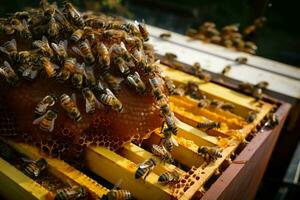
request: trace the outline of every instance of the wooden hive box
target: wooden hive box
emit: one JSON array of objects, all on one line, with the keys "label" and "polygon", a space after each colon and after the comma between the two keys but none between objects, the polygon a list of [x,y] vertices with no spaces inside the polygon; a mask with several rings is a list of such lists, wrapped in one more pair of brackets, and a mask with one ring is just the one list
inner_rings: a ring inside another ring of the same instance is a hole
[{"label": "wooden hive box", "polygon": [[[197,82],[201,90],[209,97],[234,104],[235,108],[232,113],[224,110],[211,108],[197,108],[197,101],[185,96],[174,96],[170,97],[171,108],[180,121],[177,125],[179,130],[176,138],[179,144],[171,153],[177,163],[171,164],[159,163],[149,175],[145,181],[141,179],[135,179],[134,175],[140,163],[153,156],[149,150],[152,143],[158,144],[161,140],[160,127],[152,131],[151,136],[143,142],[142,146],[138,146],[132,143],[127,144],[117,152],[113,152],[102,147],[86,147],[85,162],[88,170],[80,172],[63,161],[47,157],[48,166],[47,171],[63,185],[71,184],[85,186],[89,192],[88,198],[101,197],[108,192],[111,187],[107,182],[113,185],[121,180],[120,188],[129,190],[136,199],[249,199],[253,199],[281,129],[291,106],[286,103],[269,99],[265,101],[256,102],[253,97],[242,94],[231,89],[211,82],[207,83],[193,76],[177,70],[162,66],[163,72],[177,84],[184,84],[191,80]],[[0,158],[0,195],[8,199],[55,199],[55,190],[40,182],[30,178],[23,173],[21,168],[13,165],[4,158]],[[222,157],[206,166],[203,157],[196,152],[199,146],[217,147],[222,148]],[[9,141],[4,141],[12,148],[23,154],[27,157],[34,160],[45,156],[40,154],[35,148],[28,145]],[[171,171],[175,169],[180,173],[181,178],[178,183],[171,185],[162,185],[157,182],[159,175],[166,171]],[[272,129],[263,129],[262,127],[268,113],[275,110],[280,120],[279,125]],[[219,129],[202,130],[195,128],[197,122],[218,121],[222,123]],[[247,123],[246,118],[249,111],[257,111],[257,118],[251,123]]]}]

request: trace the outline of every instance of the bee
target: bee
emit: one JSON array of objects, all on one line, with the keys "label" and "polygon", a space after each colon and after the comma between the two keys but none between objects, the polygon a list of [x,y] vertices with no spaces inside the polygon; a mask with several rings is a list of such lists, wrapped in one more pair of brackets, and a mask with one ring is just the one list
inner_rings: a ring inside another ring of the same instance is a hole
[{"label": "bee", "polygon": [[201,72],[198,76],[198,77],[206,82],[212,81],[211,80],[212,78],[210,74],[205,72]]},{"label": "bee", "polygon": [[66,200],[75,199],[79,199],[87,197],[88,193],[86,189],[84,187],[78,186],[73,186],[71,187],[64,188],[62,189],[58,189],[56,192],[56,194],[54,200]]},{"label": "bee", "polygon": [[221,152],[214,148],[212,148],[204,146],[200,146],[197,151],[204,159],[207,163],[213,162],[219,158],[223,157],[222,156]]},{"label": "bee", "polygon": [[101,107],[101,103],[97,100],[93,92],[88,88],[84,88],[82,91],[82,93],[85,99],[86,105],[85,103],[86,107],[86,113],[94,113],[96,108],[97,108]]},{"label": "bee", "polygon": [[211,99],[209,104],[210,104],[211,107],[216,108],[220,107],[222,104],[223,103],[215,99]]},{"label": "bee", "polygon": [[194,99],[201,100],[201,99],[205,99],[206,97],[203,93],[199,88],[198,83],[193,81],[188,81],[187,86],[186,84],[185,94],[189,96]]},{"label": "bee", "polygon": [[117,66],[119,70],[124,76],[128,76],[130,72],[130,70],[125,60],[121,57],[116,57],[114,60],[114,62]]},{"label": "bee", "polygon": [[61,104],[61,105],[67,112],[70,118],[76,121],[77,122],[79,122],[82,118],[81,114],[77,106],[76,105],[75,100],[71,99],[71,97],[66,94],[62,94],[60,98]]},{"label": "bee", "polygon": [[56,100],[56,98],[55,97],[51,95],[48,95],[44,97],[37,105],[34,112],[38,115],[43,115],[47,111],[49,107],[51,107],[55,104]]},{"label": "bee", "polygon": [[222,71],[222,75],[224,76],[230,72],[231,68],[231,66],[230,65],[226,65]]},{"label": "bee", "polygon": [[96,46],[97,58],[96,56],[97,60],[97,63],[100,65],[101,69],[106,70],[108,70],[110,66],[110,57],[109,52],[106,46],[102,43],[99,45],[98,43]]},{"label": "bee", "polygon": [[198,123],[197,126],[197,128],[202,128],[200,129],[204,128],[208,128],[206,129],[209,130],[215,128],[220,128],[220,122],[201,122],[203,123]]},{"label": "bee", "polygon": [[16,61],[20,60],[18,58],[18,54],[16,40],[14,39],[11,40],[4,43],[3,47],[0,47],[0,51],[8,55],[12,61]]},{"label": "bee", "polygon": [[251,25],[247,26],[245,29],[244,27],[243,34],[246,36],[251,35],[255,33],[257,29],[255,25]]},{"label": "bee", "polygon": [[264,125],[264,127],[273,128],[277,125],[279,124],[279,120],[278,116],[274,113],[270,113],[272,114],[268,114],[267,118],[268,116],[268,119],[267,121]]},{"label": "bee", "polygon": [[197,30],[192,28],[188,28],[185,34],[190,37],[192,37],[198,33],[198,31]]},{"label": "bee", "polygon": [[141,79],[139,74],[138,73],[138,72],[133,73],[135,74],[131,74],[127,76],[127,79],[130,84],[134,87],[135,87],[136,91],[141,94],[144,94],[146,91],[146,87],[142,80]]},{"label": "bee", "polygon": [[171,128],[164,128],[162,132],[164,136],[163,140],[162,138],[162,143],[165,148],[170,152],[171,152],[174,146],[178,146],[178,144],[177,140],[173,137],[173,132]]},{"label": "bee", "polygon": [[119,41],[127,37],[127,35],[125,31],[119,30],[109,29],[111,30],[105,30],[102,35],[103,39],[108,40],[108,39],[112,41]]},{"label": "bee", "polygon": [[255,85],[255,87],[263,89],[266,89],[268,87],[269,83],[266,81],[261,81]]},{"label": "bee", "polygon": [[122,41],[119,45],[117,44],[112,45],[109,51],[111,55],[112,54],[115,53],[117,57],[118,56],[122,56],[123,59],[127,62],[129,62],[131,60],[131,56],[126,47],[124,43]]},{"label": "bee", "polygon": [[63,40],[65,41],[61,41],[57,44],[55,43],[51,43],[51,45],[53,49],[56,53],[59,59],[59,60],[64,61],[67,57],[68,56],[67,51],[68,44],[67,40]]},{"label": "bee", "polygon": [[171,172],[168,172],[168,171],[161,174],[158,179],[158,182],[162,184],[167,184],[171,183],[178,182],[180,178],[180,174],[175,170]]},{"label": "bee", "polygon": [[138,24],[137,25],[142,36],[144,40],[144,41],[148,41],[149,39],[149,33],[146,28],[144,20],[143,21],[142,23],[138,23],[137,21],[134,22]]},{"label": "bee", "polygon": [[73,42],[77,42],[82,38],[84,34],[84,30],[80,29],[77,29],[77,30],[73,32],[70,38],[71,41]]},{"label": "bee", "polygon": [[252,92],[252,96],[257,100],[258,100],[262,99],[263,95],[262,90],[262,88],[254,87],[253,91]]},{"label": "bee", "polygon": [[257,50],[257,47],[255,43],[250,41],[246,41],[245,44],[245,48],[248,48],[255,51]]},{"label": "bee", "polygon": [[0,22],[0,34],[11,35],[15,33],[15,29],[9,24],[8,23],[4,23]]},{"label": "bee", "polygon": [[239,28],[237,24],[231,24],[233,25],[228,25],[223,27],[222,31],[225,32],[238,32],[239,30]]},{"label": "bee", "polygon": [[30,66],[26,64],[23,64],[23,65],[19,67],[18,72],[20,72],[25,79],[29,80],[33,80],[37,77],[39,69],[35,69],[35,67],[34,66]]},{"label": "bee", "polygon": [[29,12],[25,11],[20,11],[22,12],[18,12],[14,13],[14,17],[20,20],[24,20],[22,19],[27,20],[31,17],[30,16]]},{"label": "bee", "polygon": [[161,161],[165,163],[165,162],[170,163],[170,164],[174,162],[174,161],[170,152],[163,146],[158,145],[154,144],[153,144],[151,149],[153,154],[156,156],[160,157]]},{"label": "bee", "polygon": [[41,57],[40,60],[41,63],[45,70],[45,71],[49,78],[55,77],[57,75],[57,71],[56,71],[58,67],[59,66],[54,65],[56,64],[51,63],[51,62],[48,57]]},{"label": "bee", "polygon": [[35,125],[39,124],[40,129],[43,131],[47,132],[51,132],[55,129],[54,128],[55,121],[57,117],[57,112],[54,111],[50,109],[45,114],[38,118],[33,121],[34,126]]},{"label": "bee", "polygon": [[171,37],[172,36],[171,33],[163,33],[158,36],[163,39],[167,39]]},{"label": "bee", "polygon": [[38,178],[43,171],[47,168],[47,161],[43,158],[40,159],[35,161],[32,161],[25,158],[22,158],[23,161],[28,162],[24,168],[24,172],[32,178]]},{"label": "bee", "polygon": [[153,158],[149,158],[140,165],[139,166],[135,174],[135,179],[140,179],[138,178],[144,177],[145,180],[146,178],[149,174],[154,168],[157,164],[157,160],[156,162]]},{"label": "bee", "polygon": [[33,46],[37,48],[42,52],[44,56],[51,57],[53,57],[53,51],[50,46],[48,41],[47,37],[43,36],[42,39],[43,40],[37,40],[33,42]]},{"label": "bee", "polygon": [[96,28],[98,29],[106,27],[105,26],[105,21],[101,19],[97,18],[93,16],[94,17],[89,17],[85,19],[85,24],[91,27]]},{"label": "bee", "polygon": [[166,123],[168,127],[172,132],[172,133],[176,135],[177,133],[177,128],[175,122],[175,117],[173,112],[172,112],[167,104],[163,104],[160,106],[160,110],[162,114],[162,115],[164,118],[164,122],[162,126],[163,127],[164,127],[164,123]]},{"label": "bee", "polygon": [[79,90],[81,89],[83,82],[83,75],[79,73],[75,73],[71,75],[71,82],[74,87]]},{"label": "bee", "polygon": [[[96,79],[94,74],[94,70],[93,67],[84,67],[85,71],[84,76],[85,74],[86,81],[88,86],[92,86],[96,84]],[[84,63],[81,64],[84,66]]]},{"label": "bee", "polygon": [[133,198],[131,192],[127,190],[121,190],[114,189],[110,190],[106,195],[106,198],[104,199],[111,200],[128,200]]},{"label": "bee", "polygon": [[192,67],[193,74],[197,76],[199,76],[202,72],[201,64],[199,62],[195,62]]},{"label": "bee", "polygon": [[18,76],[13,69],[10,64],[6,61],[5,60],[3,66],[0,66],[0,75],[1,73],[4,77],[5,75],[6,82],[10,85],[14,86],[18,83],[19,79]]},{"label": "bee", "polygon": [[26,63],[28,64],[33,58],[34,57],[30,55],[32,54],[28,51],[19,51],[17,57],[18,55],[18,59],[19,63],[23,63],[22,64]]},{"label": "bee", "polygon": [[48,28],[47,32],[50,37],[50,38],[54,38],[54,39],[58,37],[60,28],[54,17],[52,16],[49,21],[48,24]]},{"label": "bee", "polygon": [[203,108],[204,108],[210,105],[210,101],[207,99],[200,99],[197,105],[198,107]]},{"label": "bee", "polygon": [[81,15],[79,11],[77,11],[77,10],[69,1],[65,0],[64,3],[64,5],[63,12],[67,19],[71,20],[74,24],[80,27],[83,27],[85,23],[84,20]]},{"label": "bee", "polygon": [[145,69],[147,65],[147,60],[143,51],[135,49],[132,55],[132,56],[134,60],[137,64],[138,65],[143,69]]},{"label": "bee", "polygon": [[90,45],[88,41],[89,40],[84,40],[86,41],[82,41],[79,46],[80,49],[79,49],[76,47],[72,47],[72,50],[76,53],[82,56],[85,62],[89,65],[94,63],[95,61],[95,59],[91,50]]},{"label": "bee", "polygon": [[235,107],[235,105],[230,103],[222,103],[220,106],[221,109],[226,110],[233,110]]},{"label": "bee", "polygon": [[176,87],[172,80],[170,78],[166,77],[165,78],[165,84],[168,90],[168,92],[170,95],[174,95],[176,92]]},{"label": "bee", "polygon": [[32,37],[32,35],[28,27],[28,25],[26,21],[27,20],[22,20],[22,22],[19,20],[15,18],[13,18],[10,22],[11,26],[16,30],[19,37],[25,39],[31,39]]},{"label": "bee", "polygon": [[106,71],[101,74],[103,79],[114,92],[116,92],[120,90],[120,83],[125,79],[119,78],[118,78],[114,76],[110,73],[107,71]]},{"label": "bee", "polygon": [[126,36],[125,40],[126,46],[130,49],[134,49],[141,50],[143,47],[143,43],[139,37],[133,36]]},{"label": "bee", "polygon": [[248,123],[251,123],[255,120],[257,116],[257,112],[253,111],[250,111],[248,114],[246,119]]},{"label": "bee", "polygon": [[165,53],[164,57],[169,61],[173,61],[177,59],[177,55],[173,53],[169,52],[168,52],[166,53]]},{"label": "bee", "polygon": [[122,29],[125,30],[127,32],[133,34],[131,35],[139,36],[141,34],[140,30],[138,26],[139,23],[136,21],[133,23],[128,23],[123,25],[124,28]]},{"label": "bee", "polygon": [[164,97],[162,92],[160,88],[160,84],[161,84],[159,79],[156,77],[152,78],[150,78],[149,81],[151,85],[152,89],[152,93],[156,100],[158,101],[162,99]]},{"label": "bee", "polygon": [[236,63],[241,64],[246,64],[248,60],[246,57],[237,57],[235,60]]},{"label": "bee", "polygon": [[106,88],[104,93],[100,94],[99,99],[102,103],[106,105],[111,106],[113,110],[115,110],[119,112],[122,112],[123,110],[123,105],[116,97],[108,88]]},{"label": "bee", "polygon": [[244,92],[249,92],[253,91],[254,86],[250,83],[246,82],[243,82],[238,85],[240,90]]}]

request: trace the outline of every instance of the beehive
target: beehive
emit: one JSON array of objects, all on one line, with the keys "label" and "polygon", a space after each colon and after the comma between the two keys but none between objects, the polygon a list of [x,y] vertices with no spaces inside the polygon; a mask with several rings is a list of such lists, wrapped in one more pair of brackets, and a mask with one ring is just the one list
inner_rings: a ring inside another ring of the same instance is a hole
[{"label": "beehive", "polygon": [[[209,191],[210,187],[227,168],[232,165],[232,160],[238,164],[244,161],[234,161],[235,156],[241,152],[245,146],[251,145],[251,141],[259,135],[265,134],[261,129],[269,112],[277,110],[282,113],[282,106],[277,102],[267,101],[257,101],[252,97],[237,92],[231,89],[209,82],[207,83],[193,76],[180,71],[169,68],[161,65],[163,72],[177,84],[184,84],[191,80],[199,84],[199,88],[209,97],[234,104],[235,108],[232,113],[220,109],[208,108],[197,108],[197,101],[185,96],[170,96],[170,103],[175,115],[181,122],[177,122],[178,132],[176,138],[179,144],[171,153],[177,164],[169,164],[159,163],[150,174],[145,181],[141,179],[135,179],[134,176],[139,164],[148,158],[153,157],[149,150],[151,144],[157,144],[161,141],[160,127],[152,131],[149,138],[145,140],[141,146],[130,143],[125,145],[121,150],[114,152],[102,147],[87,147],[85,155],[85,162],[88,168],[92,173],[80,172],[62,161],[51,158],[46,158],[49,165],[48,171],[64,183],[72,182],[72,184],[85,186],[89,191],[89,198],[101,197],[110,190],[102,185],[107,181],[113,185],[121,181],[120,188],[129,190],[136,199],[184,199],[199,198]],[[31,179],[8,162],[0,158],[0,183],[7,187],[0,187],[0,194],[4,197],[10,199],[54,199],[54,192]],[[206,166],[203,159],[197,152],[198,146],[218,147],[222,149],[222,157]],[[40,155],[35,147],[15,142],[7,141],[8,144],[31,159],[37,159],[46,155]],[[170,185],[161,185],[157,181],[160,174],[175,169],[180,173],[181,177],[178,183]],[[204,122],[211,120],[221,122],[221,128],[206,131],[195,128],[197,122]],[[246,119],[248,111],[257,111],[257,118],[251,123],[247,123]],[[285,114],[280,113],[280,121],[284,121]]]}]

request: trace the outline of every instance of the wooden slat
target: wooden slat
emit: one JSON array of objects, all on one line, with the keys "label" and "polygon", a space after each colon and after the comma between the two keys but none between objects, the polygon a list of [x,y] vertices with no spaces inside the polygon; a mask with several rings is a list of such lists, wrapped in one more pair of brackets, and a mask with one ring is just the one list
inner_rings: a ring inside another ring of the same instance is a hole
[{"label": "wooden slat", "polygon": [[[120,150],[120,154],[126,158],[132,161],[136,164],[139,164],[153,156],[153,154],[143,149],[132,143],[126,145]],[[153,171],[158,175],[163,173],[167,171],[172,171],[176,169],[180,174],[184,174],[184,171],[183,171],[175,166],[167,163],[163,164],[164,163],[159,163],[157,167],[155,167]]]},{"label": "wooden slat", "polygon": [[7,199],[18,200],[22,199],[35,200],[37,199],[42,200],[47,199],[51,199],[54,197],[53,196],[50,191],[49,191],[37,183],[27,176],[10,164],[1,158],[0,159],[0,193],[3,197]]},{"label": "wooden slat", "polygon": [[88,147],[86,150],[86,162],[90,170],[114,184],[115,184],[121,180],[120,188],[127,189],[138,199],[152,200],[153,199],[170,199],[171,190],[167,186],[163,186],[157,183],[158,177],[155,173],[151,172],[145,181],[142,179],[135,179],[135,173],[137,169],[137,165],[131,161],[113,152],[102,147]]},{"label": "wooden slat", "polygon": [[[73,183],[87,187],[90,191],[100,197],[108,192],[110,190],[106,189],[106,188],[79,171],[75,169],[66,163],[64,161],[52,158],[44,158],[47,160],[48,166],[49,171],[53,174],[58,178],[65,182],[71,181]],[[37,149],[27,144],[22,143],[18,143],[10,141],[9,144],[13,146],[17,151],[21,152],[30,158],[34,160],[39,159],[41,156]]]}]

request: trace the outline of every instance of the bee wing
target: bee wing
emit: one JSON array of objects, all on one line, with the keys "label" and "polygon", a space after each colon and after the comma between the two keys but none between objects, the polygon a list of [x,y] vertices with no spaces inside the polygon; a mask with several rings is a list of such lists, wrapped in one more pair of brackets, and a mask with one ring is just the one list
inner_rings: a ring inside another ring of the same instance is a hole
[{"label": "bee wing", "polygon": [[36,118],[33,122],[34,125],[37,125],[38,124],[44,119],[45,115],[46,114],[42,115],[41,117]]},{"label": "bee wing", "polygon": [[134,86],[137,86],[137,84],[132,76],[128,75],[130,76],[127,76],[127,78],[128,82]]},{"label": "bee wing", "polygon": [[171,136],[170,141],[171,139],[171,141],[175,146],[179,146],[178,142],[177,141],[174,137]]},{"label": "bee wing", "polygon": [[21,156],[21,160],[26,163],[33,163],[35,161],[30,159],[29,158],[23,157],[22,157]]},{"label": "bee wing", "polygon": [[95,98],[95,103],[97,108],[100,109],[104,109],[104,105],[100,102],[96,99],[98,98]]},{"label": "bee wing", "polygon": [[4,70],[5,69],[0,68],[0,74],[4,75],[6,78],[7,74]]},{"label": "bee wing", "polygon": [[66,52],[68,46],[68,42],[69,41],[65,40],[62,42],[61,40],[60,45],[62,45],[64,48]]},{"label": "bee wing", "polygon": [[51,43],[51,46],[58,55],[60,50],[60,49],[59,45],[55,44],[56,43]]},{"label": "bee wing", "polygon": [[139,166],[139,168],[143,169],[146,168],[150,167],[150,165],[146,163],[141,163]]},{"label": "bee wing", "polygon": [[93,107],[93,103],[88,100],[86,100],[86,113],[90,113],[92,111]]},{"label": "bee wing", "polygon": [[25,29],[28,29],[28,24],[26,20],[24,19],[23,18],[22,23]]},{"label": "bee wing", "polygon": [[12,39],[10,42],[10,44],[11,42],[14,47],[14,48],[18,48],[17,47],[16,39]]},{"label": "bee wing", "polygon": [[54,129],[55,119],[51,119],[53,120],[50,122],[49,132],[52,132]]},{"label": "bee wing", "polygon": [[127,51],[127,49],[124,43],[122,41],[120,44],[120,47],[126,51]]},{"label": "bee wing", "polygon": [[11,65],[6,61],[4,61],[4,66],[11,69]]},{"label": "bee wing", "polygon": [[135,76],[139,79],[140,79],[140,76],[138,72],[135,72]]},{"label": "bee wing", "polygon": [[109,88],[106,88],[106,93],[116,98],[116,97],[113,93]]},{"label": "bee wing", "polygon": [[9,53],[5,48],[1,46],[0,49],[0,51],[8,55],[9,55]]},{"label": "bee wing", "polygon": [[73,52],[74,52],[83,57],[84,57],[84,56],[79,48],[75,47],[72,47]]},{"label": "bee wing", "polygon": [[40,40],[37,40],[33,42],[32,45],[40,49],[44,49],[44,42]]},{"label": "bee wing", "polygon": [[72,93],[71,98],[74,102],[77,106],[77,102],[76,95],[75,93]]}]

